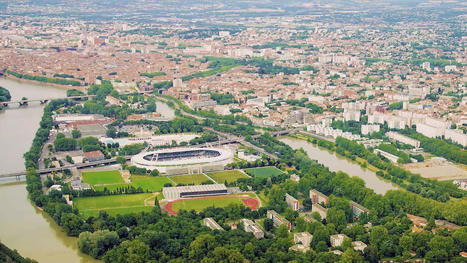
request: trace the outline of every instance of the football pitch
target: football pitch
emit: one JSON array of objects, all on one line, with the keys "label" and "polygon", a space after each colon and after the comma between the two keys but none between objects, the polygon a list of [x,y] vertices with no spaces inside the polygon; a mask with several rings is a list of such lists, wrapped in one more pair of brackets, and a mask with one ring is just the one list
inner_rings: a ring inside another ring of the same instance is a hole
[{"label": "football pitch", "polygon": [[212,178],[217,182],[221,184],[226,182],[229,183],[234,182],[241,178],[247,178],[249,177],[240,171],[236,170],[231,170],[233,171],[223,171],[217,172],[207,173],[208,176]]},{"label": "football pitch", "polygon": [[95,217],[99,215],[99,211],[106,211],[110,215],[125,214],[144,211],[151,211],[154,205],[154,199],[157,197],[151,193],[144,193],[142,194],[114,195],[108,196],[89,197],[73,199],[74,207],[78,209],[81,215],[86,218],[93,216]]},{"label": "football pitch", "polygon": [[111,191],[113,191],[119,188],[125,188],[131,186],[135,188],[141,187],[144,191],[150,191],[152,192],[161,191],[165,184],[169,183],[174,184],[166,177],[141,176],[139,175],[132,175],[130,178],[131,183],[129,184],[122,183],[120,184],[102,185],[94,186],[95,191],[102,191],[106,188]]},{"label": "football pitch", "polygon": [[266,167],[262,167],[246,169],[245,172],[250,175],[254,177],[267,177],[274,176],[278,175],[283,174],[283,171],[273,166],[270,166]]},{"label": "football pitch", "polygon": [[101,185],[120,184],[124,184],[123,178],[121,177],[120,172],[116,170],[111,170],[113,171],[103,171],[87,172],[83,172],[82,175],[83,181],[87,183],[92,186],[97,185]]},{"label": "football pitch", "polygon": [[170,176],[170,179],[178,184],[191,185],[199,185],[203,182],[207,181],[211,181],[209,178],[202,174],[193,174],[189,175],[186,175]]}]

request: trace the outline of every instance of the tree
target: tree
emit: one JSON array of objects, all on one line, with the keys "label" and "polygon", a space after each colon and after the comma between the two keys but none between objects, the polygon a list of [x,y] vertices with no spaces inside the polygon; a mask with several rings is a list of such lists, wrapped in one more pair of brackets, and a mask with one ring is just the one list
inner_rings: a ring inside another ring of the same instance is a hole
[{"label": "tree", "polygon": [[122,165],[126,163],[126,158],[122,156],[117,156],[116,159],[116,163],[120,164]]},{"label": "tree", "polygon": [[106,132],[106,136],[112,138],[116,138],[117,136],[117,132],[116,128],[112,126],[113,127],[109,127]]},{"label": "tree", "polygon": [[347,248],[344,253],[343,253],[341,258],[341,262],[346,263],[357,263],[364,262],[364,260],[362,256],[356,251],[352,248]]},{"label": "tree", "polygon": [[263,222],[263,223],[265,230],[269,232],[270,231],[274,228],[274,224],[272,219],[266,218]]},{"label": "tree", "polygon": [[303,207],[308,211],[312,209],[312,200],[309,198],[305,198],[307,199],[304,199],[303,203]]},{"label": "tree", "polygon": [[275,234],[277,238],[287,238],[288,236],[288,229],[286,225],[284,224],[281,225],[275,229]]},{"label": "tree", "polygon": [[81,137],[81,132],[78,130],[74,129],[73,131],[72,129],[72,137],[73,139],[77,139]]},{"label": "tree", "polygon": [[239,251],[222,247],[216,247],[212,253],[212,254],[207,257],[206,257],[200,262],[205,263],[245,263],[249,262]]},{"label": "tree", "polygon": [[326,218],[326,222],[334,224],[336,227],[338,232],[340,232],[346,227],[347,223],[347,219],[344,211],[341,210],[334,207],[328,209]]},{"label": "tree", "polygon": [[59,138],[61,139],[56,139],[54,142],[54,146],[56,151],[68,151],[75,150],[75,149],[77,146],[77,142],[75,139],[71,138]]},{"label": "tree", "polygon": [[195,260],[199,262],[211,251],[216,247],[217,247],[217,243],[215,239],[212,235],[208,234],[204,234],[196,237],[194,241],[190,243],[189,250],[189,257],[193,260]]},{"label": "tree", "polygon": [[83,222],[80,217],[72,213],[65,213],[61,218],[61,225],[66,233],[70,236],[78,236],[81,231],[82,226]]},{"label": "tree", "polygon": [[153,169],[150,173],[151,176],[159,176],[160,174],[158,170],[157,169]]}]

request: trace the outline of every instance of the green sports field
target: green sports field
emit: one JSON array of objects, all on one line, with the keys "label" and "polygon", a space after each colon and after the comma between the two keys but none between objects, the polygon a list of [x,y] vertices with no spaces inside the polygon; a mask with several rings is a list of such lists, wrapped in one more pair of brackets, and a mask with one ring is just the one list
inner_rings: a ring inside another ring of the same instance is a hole
[{"label": "green sports field", "polygon": [[200,185],[202,182],[209,181],[211,180],[204,175],[202,174],[192,174],[190,175],[186,175],[170,176],[170,179],[178,184],[192,185]]},{"label": "green sports field", "polygon": [[247,178],[249,177],[240,171],[236,170],[231,170],[233,171],[224,171],[208,173],[206,174],[215,180],[215,181],[222,184],[223,182],[224,184],[226,180],[228,184],[229,183],[234,182],[241,178]]},{"label": "green sports field", "polygon": [[148,190],[153,192],[157,191],[161,191],[164,186],[164,184],[169,183],[174,184],[166,177],[160,177],[146,176],[142,176],[132,175],[130,179],[131,181],[131,185],[135,187],[135,188],[142,187],[144,191]]},{"label": "green sports field", "polygon": [[229,205],[230,204],[239,204],[243,205],[242,200],[241,198],[231,197],[227,197],[225,198],[206,199],[190,200],[186,200],[174,202],[172,205],[172,209],[175,211],[178,211],[182,209],[185,210],[194,210],[198,212],[199,212],[207,208],[212,206],[217,207],[225,207]]},{"label": "green sports field", "polygon": [[245,169],[245,172],[254,177],[267,177],[274,176],[278,175],[283,174],[283,171],[273,166],[270,166],[266,167],[261,167],[255,168]]},{"label": "green sports field", "polygon": [[151,193],[144,193],[142,194],[121,195],[105,196],[93,197],[77,198],[73,200],[74,207],[78,209],[81,215],[86,218],[90,216],[98,216],[100,210],[105,210],[109,215],[126,214],[135,212],[146,211],[150,211],[153,207],[153,201],[156,197]]},{"label": "green sports field", "polygon": [[83,181],[87,183],[92,186],[97,185],[101,185],[120,184],[124,184],[123,178],[121,177],[120,172],[116,170],[111,170],[113,171],[103,171],[87,172],[83,172],[82,175]]},{"label": "green sports field", "polygon": [[95,191],[102,191],[106,188],[111,191],[113,191],[119,188],[126,188],[124,187],[132,186],[136,188],[141,187],[145,191],[150,191],[152,192],[161,191],[165,183],[169,183],[174,184],[166,177],[160,177],[146,176],[132,175],[130,178],[131,183],[129,184],[121,183],[123,184],[102,185],[94,186]]}]

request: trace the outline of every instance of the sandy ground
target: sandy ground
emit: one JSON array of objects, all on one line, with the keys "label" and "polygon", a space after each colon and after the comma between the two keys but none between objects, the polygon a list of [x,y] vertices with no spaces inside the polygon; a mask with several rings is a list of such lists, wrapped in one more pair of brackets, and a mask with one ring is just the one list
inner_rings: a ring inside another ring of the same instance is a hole
[{"label": "sandy ground", "polygon": [[450,180],[459,179],[463,179],[467,178],[467,170],[466,166],[454,164],[450,162],[436,162],[429,160],[424,161],[426,162],[411,164],[404,165],[404,168],[410,170],[411,172],[420,174],[423,178],[435,179],[443,181]]}]

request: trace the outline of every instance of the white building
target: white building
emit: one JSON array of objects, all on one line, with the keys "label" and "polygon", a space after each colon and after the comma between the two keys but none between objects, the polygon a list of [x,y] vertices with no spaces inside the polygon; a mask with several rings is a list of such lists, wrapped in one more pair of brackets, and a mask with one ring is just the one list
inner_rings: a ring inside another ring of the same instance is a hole
[{"label": "white building", "polygon": [[212,184],[210,185],[204,185],[188,186],[168,187],[164,187],[162,191],[165,199],[170,200],[176,200],[182,198],[187,198],[192,197],[203,196],[220,195],[228,193],[226,186],[223,184]]},{"label": "white building", "polygon": [[344,234],[335,234],[330,236],[330,242],[332,247],[336,247],[341,246],[346,237],[347,239],[348,237]]},{"label": "white building", "polygon": [[364,252],[364,250],[367,246],[364,242],[360,241],[356,241],[352,242],[352,243],[354,250]]},{"label": "white building", "polygon": [[361,128],[361,133],[365,135],[368,134],[370,134],[374,132],[379,132],[380,130],[380,126],[378,124],[375,124],[371,125],[362,125]]},{"label": "white building", "polygon": [[466,148],[467,145],[467,135],[463,133],[463,131],[462,130],[458,130],[446,129],[445,132],[445,139],[450,139],[454,142],[459,144]]},{"label": "white building", "polygon": [[244,231],[246,232],[250,232],[254,234],[255,238],[259,239],[264,238],[264,233],[261,229],[256,223],[249,219],[242,219],[242,222],[244,226]]},{"label": "white building", "polygon": [[212,230],[218,230],[223,231],[224,229],[212,218],[204,218],[203,220],[203,224],[208,227]]},{"label": "white building", "polygon": [[394,132],[390,131],[392,132],[387,132],[386,135],[387,137],[388,135],[389,139],[402,143],[410,145],[416,148],[419,148],[420,146],[420,141],[411,138],[403,135],[396,132]]},{"label": "white building", "polygon": [[416,131],[430,138],[442,137],[444,134],[444,129],[421,123],[420,123],[416,125]]}]

